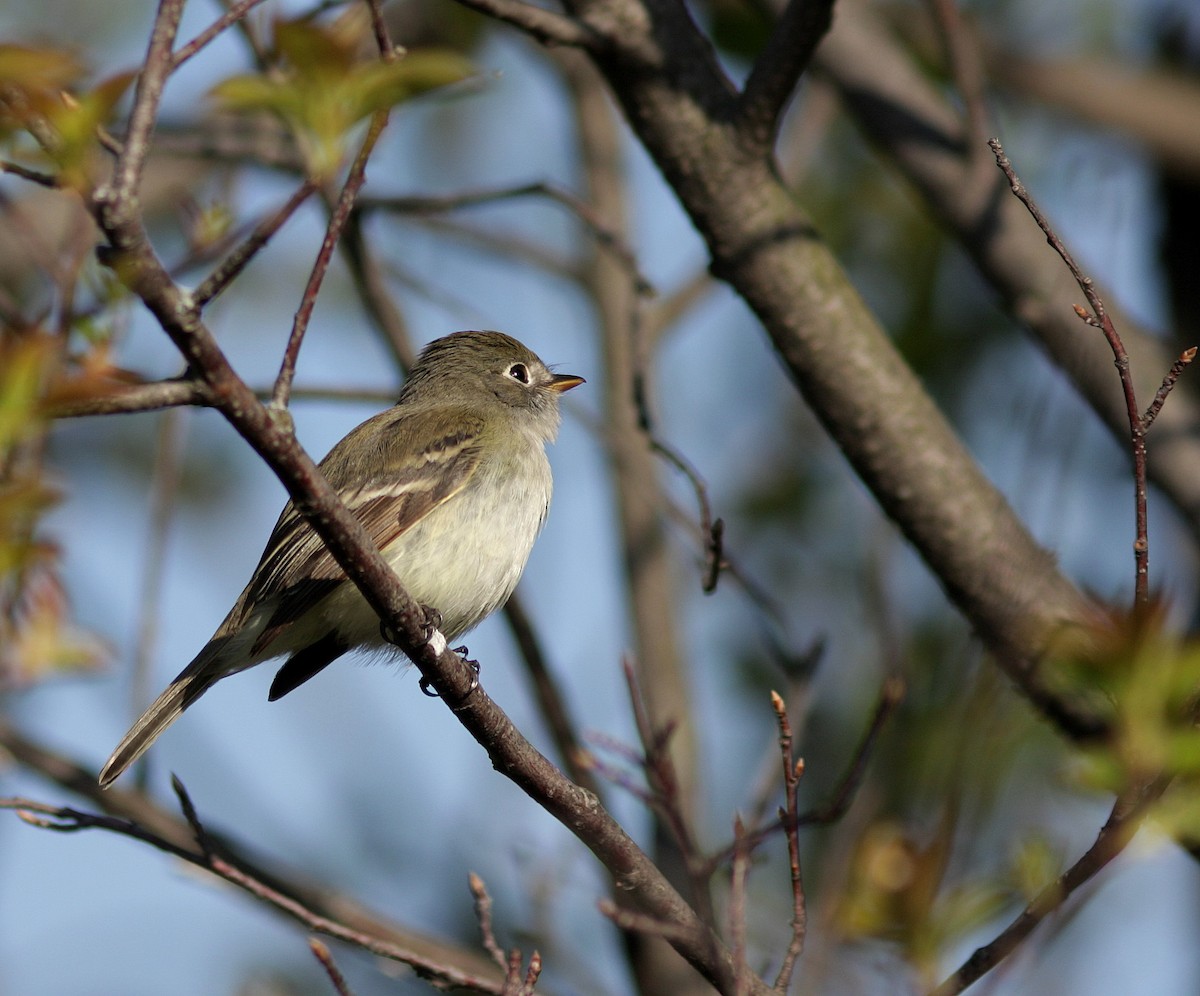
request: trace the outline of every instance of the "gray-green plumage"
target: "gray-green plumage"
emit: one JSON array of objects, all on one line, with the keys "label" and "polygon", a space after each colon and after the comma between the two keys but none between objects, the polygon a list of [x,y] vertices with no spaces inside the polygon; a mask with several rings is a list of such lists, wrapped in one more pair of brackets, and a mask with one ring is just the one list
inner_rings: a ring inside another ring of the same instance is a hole
[{"label": "gray-green plumage", "polygon": [[[580,377],[554,374],[519,341],[497,332],[460,332],[430,343],[414,365],[396,406],[362,423],[337,444],[320,465],[327,479],[361,521],[412,597],[441,613],[443,634],[452,641],[502,605],[514,590],[548,510],[553,485],[544,447],[555,438],[559,422],[558,395],[583,382]],[[290,502],[279,518],[250,582],[211,640],[132,727],[99,774],[100,785],[108,786],[199,696],[219,679],[275,657],[290,655],[271,686],[271,700],[287,693],[354,646],[385,646],[376,615]]]}]

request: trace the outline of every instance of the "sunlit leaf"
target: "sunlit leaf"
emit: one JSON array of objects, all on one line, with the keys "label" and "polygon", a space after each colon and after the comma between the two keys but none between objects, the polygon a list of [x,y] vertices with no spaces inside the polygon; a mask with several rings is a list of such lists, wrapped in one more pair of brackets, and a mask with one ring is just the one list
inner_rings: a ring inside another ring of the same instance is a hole
[{"label": "sunlit leaf", "polygon": [[306,156],[311,174],[320,179],[333,175],[344,158],[346,136],[350,129],[372,114],[436,88],[462,80],[473,71],[469,62],[455,52],[432,50],[411,53],[393,62],[358,61],[356,42],[352,33],[334,30],[307,19],[275,23],[275,47],[283,65],[269,75],[251,74],[235,76],[218,84],[210,93],[229,110],[245,112],[268,111],[282,118],[290,126]]},{"label": "sunlit leaf", "polygon": [[59,347],[55,340],[48,336],[29,335],[7,341],[0,341],[0,459],[6,454],[14,444],[39,429],[38,408],[41,396],[59,360]]}]

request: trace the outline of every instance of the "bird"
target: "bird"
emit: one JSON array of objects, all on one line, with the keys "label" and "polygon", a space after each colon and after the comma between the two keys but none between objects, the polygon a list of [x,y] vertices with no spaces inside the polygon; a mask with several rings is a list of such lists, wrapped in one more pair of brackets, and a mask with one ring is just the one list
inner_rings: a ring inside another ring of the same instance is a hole
[{"label": "bird", "polygon": [[[362,423],[338,442],[320,464],[321,472],[362,524],[409,594],[431,612],[448,642],[458,638],[504,604],[515,589],[548,512],[553,483],[545,447],[555,439],[560,422],[559,396],[585,382],[581,376],[553,372],[519,340],[498,331],[461,331],[434,340],[418,355],[395,405]],[[308,680],[351,649],[390,647],[375,613],[291,501],[281,513],[247,586],[209,641],[132,726],[99,772],[99,785],[109,787],[190,706],[218,680],[286,654],[267,696],[273,702]]]}]

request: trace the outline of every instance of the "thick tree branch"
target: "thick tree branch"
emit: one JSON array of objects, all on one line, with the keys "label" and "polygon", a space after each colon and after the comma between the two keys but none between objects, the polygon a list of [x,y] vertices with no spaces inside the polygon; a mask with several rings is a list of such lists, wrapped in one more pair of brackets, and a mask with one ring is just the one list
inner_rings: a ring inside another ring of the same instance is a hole
[{"label": "thick tree branch", "polygon": [[[861,3],[844,11],[814,59],[814,67],[833,83],[869,140],[888,156],[947,229],[959,240],[1012,315],[1025,325],[1123,445],[1129,433],[1121,384],[1112,376],[1112,357],[1103,340],[1081,329],[1072,307],[1080,297],[1075,281],[1061,266],[999,176],[973,170],[960,117],[907,54]],[[1200,403],[1187,392],[1177,392],[1157,421],[1149,475],[1185,516],[1194,535],[1200,536]],[[1112,304],[1113,295],[1098,286],[1114,323],[1121,329],[1138,396],[1151,397],[1162,374],[1177,358]]]},{"label": "thick tree branch", "polygon": [[749,158],[735,124],[729,84],[685,9],[670,0],[588,0],[583,7],[588,21],[646,26],[644,35],[629,40],[634,50],[654,49],[632,72],[622,48],[593,55],[638,135],[708,244],[713,272],[733,286],[760,319],[797,386],[875,497],[924,558],[954,602],[1033,703],[1071,734],[1092,735],[1102,729],[1105,721],[1080,704],[1053,694],[1037,667],[1053,636],[1067,627],[1091,625],[1094,608],[1056,568],[1052,556],[1034,541],[1000,493],[989,483],[861,299],[766,156]]}]

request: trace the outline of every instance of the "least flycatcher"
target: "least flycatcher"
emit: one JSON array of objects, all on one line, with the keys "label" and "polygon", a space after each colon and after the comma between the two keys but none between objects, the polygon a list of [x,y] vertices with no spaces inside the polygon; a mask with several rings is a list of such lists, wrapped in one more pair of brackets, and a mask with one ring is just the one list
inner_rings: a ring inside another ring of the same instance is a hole
[{"label": "least flycatcher", "polygon": [[[451,641],[504,604],[516,586],[548,510],[553,482],[544,446],[555,438],[560,420],[558,395],[584,382],[580,376],[553,373],[519,341],[498,332],[468,330],[429,343],[412,368],[397,404],[350,431],[320,464],[323,473],[368,532],[412,598],[440,613],[442,633]],[[353,583],[349,582],[318,536],[289,501],[247,586],[213,637],[131,728],[100,772],[100,785],[109,786],[189,706],[219,679],[273,658],[289,654],[270,687],[272,701],[299,686],[353,647],[386,647],[377,616]]]}]

